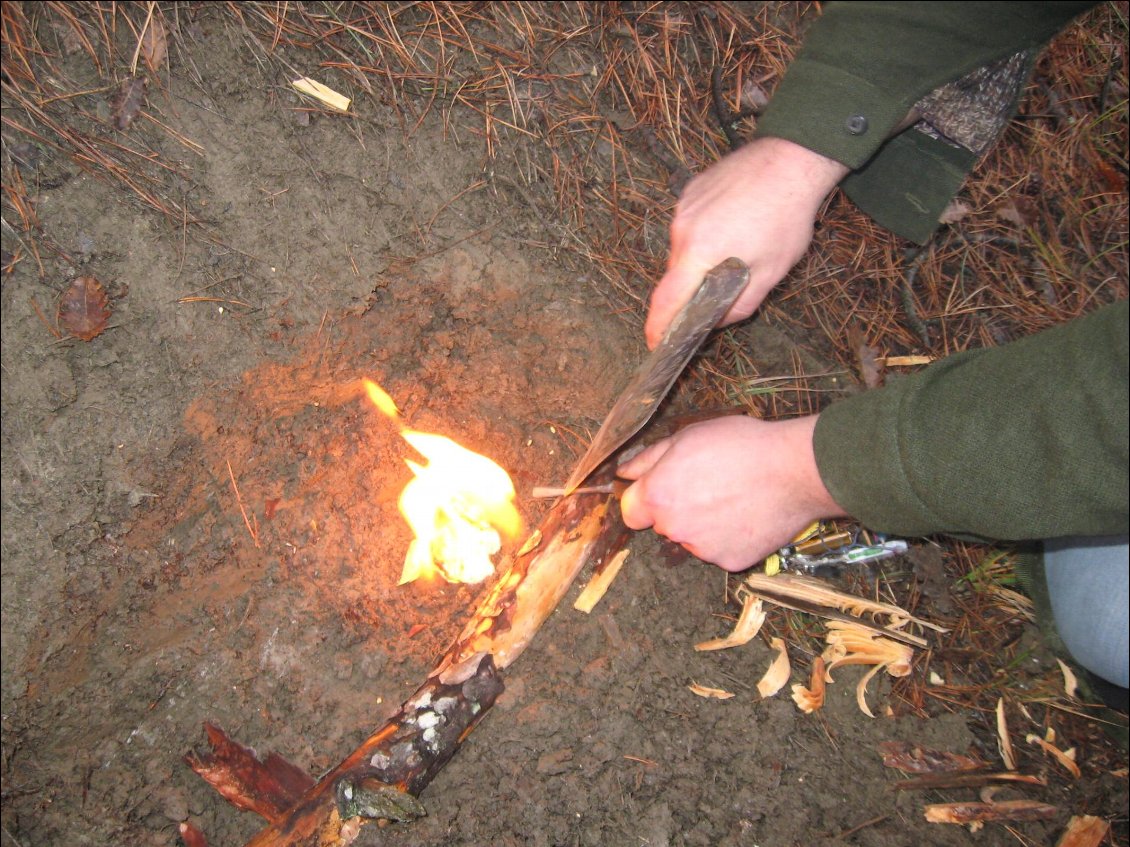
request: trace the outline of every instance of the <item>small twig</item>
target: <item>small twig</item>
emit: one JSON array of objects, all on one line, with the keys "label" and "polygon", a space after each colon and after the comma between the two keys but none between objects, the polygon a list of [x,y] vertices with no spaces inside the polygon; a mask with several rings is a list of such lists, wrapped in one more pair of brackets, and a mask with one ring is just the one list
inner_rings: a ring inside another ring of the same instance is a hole
[{"label": "small twig", "polygon": [[824,837],[832,840],[840,841],[864,829],[881,823],[892,816],[889,814],[885,814],[867,820],[853,827],[838,833],[830,833]]},{"label": "small twig", "polygon": [[44,325],[56,340],[60,340],[64,337],[57,328],[50,323],[34,298],[30,298],[30,302],[34,311]]},{"label": "small twig", "polygon": [[247,513],[234,476],[230,462],[226,462],[233,490],[243,519],[256,548],[260,547],[257,528],[257,520],[253,524]]},{"label": "small twig", "polygon": [[927,349],[930,347],[930,336],[928,324],[919,314],[915,303],[913,286],[921,264],[928,252],[926,249],[916,251],[909,264],[906,275],[901,286],[901,298],[903,309],[909,324]]}]

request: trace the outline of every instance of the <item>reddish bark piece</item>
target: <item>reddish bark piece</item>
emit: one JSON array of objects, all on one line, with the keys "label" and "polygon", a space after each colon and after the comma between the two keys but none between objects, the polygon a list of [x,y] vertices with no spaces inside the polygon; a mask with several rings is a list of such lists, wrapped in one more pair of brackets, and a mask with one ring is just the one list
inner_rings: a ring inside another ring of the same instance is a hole
[{"label": "reddish bark piece", "polygon": [[1103,818],[1087,815],[1072,817],[1055,847],[1099,847],[1110,832],[1110,823]]},{"label": "reddish bark piece", "polygon": [[180,837],[185,847],[208,847],[206,838],[200,830],[189,822],[185,821],[179,825],[179,831]]},{"label": "reddish bark piece", "polygon": [[240,808],[255,812],[271,823],[281,819],[314,784],[314,780],[302,770],[273,752],[261,761],[252,749],[239,744],[226,735],[223,730],[207,722],[204,726],[212,751],[200,754],[192,753],[185,756],[186,763],[230,802]]},{"label": "reddish bark piece", "polygon": [[931,749],[907,742],[887,741],[879,745],[884,765],[908,773],[942,773],[978,770],[985,767],[986,763],[978,759],[948,752]]},{"label": "reddish bark piece", "polygon": [[929,822],[959,824],[1013,821],[1045,820],[1055,817],[1059,810],[1054,806],[1031,800],[1013,800],[992,803],[974,802],[964,802],[931,804],[924,807],[925,819]]},{"label": "reddish bark piece", "polygon": [[124,132],[140,112],[145,100],[146,92],[146,84],[144,79],[139,77],[129,77],[122,82],[111,101],[111,113],[114,126]]},{"label": "reddish bark piece", "polygon": [[90,341],[105,329],[111,313],[107,294],[97,279],[90,276],[82,276],[76,278],[59,300],[56,317],[59,326],[73,336],[85,341]]}]

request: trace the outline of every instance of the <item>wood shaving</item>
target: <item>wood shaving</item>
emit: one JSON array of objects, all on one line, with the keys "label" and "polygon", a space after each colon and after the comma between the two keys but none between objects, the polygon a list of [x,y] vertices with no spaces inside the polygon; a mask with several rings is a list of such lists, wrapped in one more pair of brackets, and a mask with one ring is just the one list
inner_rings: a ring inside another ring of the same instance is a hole
[{"label": "wood shaving", "polygon": [[1030,733],[1026,737],[1026,741],[1030,744],[1035,744],[1043,749],[1045,753],[1051,756],[1062,766],[1077,779],[1081,777],[1081,771],[1075,760],[1075,748],[1065,751],[1061,750],[1050,742]]},{"label": "wood shaving", "polygon": [[1057,662],[1059,666],[1064,679],[1064,687],[1065,695],[1070,699],[1077,699],[1078,685],[1077,678],[1073,671],[1061,660],[1057,658]]},{"label": "wood shaving", "polygon": [[771,641],[772,649],[777,650],[778,654],[762,678],[757,685],[757,690],[762,698],[772,697],[781,690],[788,681],[791,674],[791,668],[786,646],[784,641],[778,637],[774,637]]},{"label": "wood shaving", "polygon": [[817,656],[812,665],[810,686],[806,687],[799,683],[792,686],[792,698],[802,712],[809,714],[823,706],[826,692],[826,674],[825,663],[822,657]]},{"label": "wood shaving", "polygon": [[303,77],[293,81],[290,85],[300,92],[314,98],[330,108],[340,112],[348,112],[351,100],[321,83],[309,78]]},{"label": "wood shaving", "polygon": [[996,708],[996,719],[998,738],[998,748],[1005,766],[1007,770],[1016,770],[1015,754],[1010,739],[1005,712],[1003,698],[999,698]]},{"label": "wood shaving", "polygon": [[574,602],[574,609],[588,614],[602,598],[617,575],[629,554],[629,549],[625,548],[616,553],[601,569],[594,573],[591,579]]},{"label": "wood shaving", "polygon": [[[883,628],[900,630],[909,624],[939,632],[946,632],[945,628],[914,616],[897,605],[875,601],[838,591],[813,578],[790,574],[780,574],[770,577],[756,573],[746,577],[745,583],[755,593],[770,601],[788,608],[799,608],[790,604],[789,600],[802,601],[806,604],[800,611],[812,611],[808,606],[815,605],[839,611],[857,618],[869,617],[882,621]],[[918,646],[925,646],[924,640],[900,632],[899,640],[911,640]]]},{"label": "wood shaving", "polygon": [[872,678],[884,668],[891,677],[903,677],[910,673],[913,656],[911,647],[883,637],[864,627],[846,621],[829,621],[829,631],[826,638],[828,645],[823,655],[826,662],[829,681],[833,670],[844,665],[874,665],[857,684],[856,695],[857,703],[861,711],[870,717],[874,717],[866,701],[866,689]]},{"label": "wood shaving", "polygon": [[1013,800],[990,803],[965,802],[930,804],[924,807],[925,820],[934,823],[969,824],[993,821],[1044,820],[1057,816],[1058,812],[1056,807],[1036,801],[1028,800]]},{"label": "wood shaving", "polygon": [[688,687],[693,693],[701,697],[726,700],[736,696],[731,692],[722,689],[703,686],[695,682],[690,684]]},{"label": "wood shaving", "polygon": [[1055,847],[1098,847],[1106,839],[1110,829],[1110,823],[1104,819],[1096,816],[1086,815],[1072,817]]},{"label": "wood shaving", "polygon": [[743,645],[747,643],[758,634],[766,618],[762,599],[756,595],[747,593],[744,602],[743,607],[733,631],[727,636],[697,643],[694,649],[698,651],[713,651]]}]

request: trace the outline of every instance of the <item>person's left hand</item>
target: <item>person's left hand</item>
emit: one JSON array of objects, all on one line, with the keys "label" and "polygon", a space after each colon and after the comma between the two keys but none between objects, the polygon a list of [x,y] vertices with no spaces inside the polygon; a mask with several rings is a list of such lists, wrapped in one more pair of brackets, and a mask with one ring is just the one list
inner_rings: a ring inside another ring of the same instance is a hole
[{"label": "person's left hand", "polygon": [[770,422],[743,416],[729,416],[693,425],[641,452],[617,468],[619,476],[636,481],[622,495],[621,508],[625,523],[634,530],[654,527],[655,531],[683,545],[694,555],[732,572],[746,569],[786,544],[814,520],[844,514],[823,485],[816,464],[811,441],[817,416]]}]

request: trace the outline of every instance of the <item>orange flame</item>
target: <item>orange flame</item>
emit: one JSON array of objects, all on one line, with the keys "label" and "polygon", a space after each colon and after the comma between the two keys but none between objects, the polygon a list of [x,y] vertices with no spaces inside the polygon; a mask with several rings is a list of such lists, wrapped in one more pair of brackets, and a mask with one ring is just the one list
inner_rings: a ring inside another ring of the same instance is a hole
[{"label": "orange flame", "polygon": [[[501,549],[502,533],[512,538],[521,530],[521,519],[514,505],[515,490],[507,473],[490,459],[465,448],[444,436],[400,428],[401,436],[427,460],[426,466],[406,459],[415,476],[400,494],[398,506],[415,535],[407,553],[399,585],[437,572],[449,581],[477,583],[494,573],[494,566],[491,557]],[[385,391],[369,379],[364,382],[370,400],[387,416],[399,425],[400,415],[395,403]]]}]

